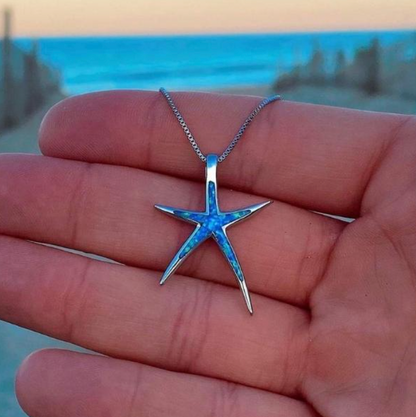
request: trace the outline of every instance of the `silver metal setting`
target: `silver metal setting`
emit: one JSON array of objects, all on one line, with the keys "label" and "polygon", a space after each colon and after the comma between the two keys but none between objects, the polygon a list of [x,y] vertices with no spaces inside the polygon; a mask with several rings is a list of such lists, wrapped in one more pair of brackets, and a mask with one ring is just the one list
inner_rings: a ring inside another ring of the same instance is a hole
[{"label": "silver metal setting", "polygon": [[246,305],[250,313],[253,314],[253,309],[252,304],[244,275],[236,254],[227,234],[227,228],[247,219],[257,212],[271,203],[271,200],[234,211],[222,212],[219,207],[218,200],[217,177],[217,166],[219,162],[218,156],[210,153],[206,158],[206,204],[205,211],[201,212],[185,210],[161,205],[155,205],[155,207],[163,212],[182,220],[196,225],[195,229],[176,254],[168,266],[159,283],[163,285],[175,272],[190,254],[201,244],[209,238],[213,238],[217,243],[225,257],[231,266],[243,295]]}]

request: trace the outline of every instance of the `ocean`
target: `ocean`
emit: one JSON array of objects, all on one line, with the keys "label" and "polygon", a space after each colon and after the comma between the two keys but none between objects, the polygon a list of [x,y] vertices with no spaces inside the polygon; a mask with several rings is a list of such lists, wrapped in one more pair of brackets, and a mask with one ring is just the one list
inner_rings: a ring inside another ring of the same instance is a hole
[{"label": "ocean", "polygon": [[[378,38],[384,47],[416,35],[409,31],[394,32],[370,32],[340,33],[239,35],[152,37],[54,38],[39,39],[39,54],[44,61],[61,70],[65,91],[70,94],[77,94],[110,89],[157,89],[161,86],[171,89],[220,89],[226,87],[261,85],[270,85],[280,73],[308,60],[317,45],[329,56],[334,56],[341,49],[350,61],[357,48],[368,46],[374,38]],[[0,322],[0,417],[23,417],[14,395],[14,375],[20,362],[32,351],[47,346],[63,346],[57,342],[43,336]],[[31,39],[18,39],[17,43],[24,49],[31,48]]]},{"label": "ocean", "polygon": [[[270,85],[280,73],[308,60],[317,45],[329,57],[334,56],[339,50],[343,50],[348,60],[352,58],[357,48],[368,46],[373,39],[378,38],[382,45],[386,46],[416,35],[410,31],[397,31],[393,32],[357,32],[247,35],[153,36],[127,37],[75,38],[47,38],[39,39],[40,54],[42,59],[62,71],[64,86],[69,95],[111,89],[157,89],[161,86],[171,89],[220,89],[226,87],[261,85]],[[32,42],[28,39],[19,39],[17,43],[27,50]]]}]

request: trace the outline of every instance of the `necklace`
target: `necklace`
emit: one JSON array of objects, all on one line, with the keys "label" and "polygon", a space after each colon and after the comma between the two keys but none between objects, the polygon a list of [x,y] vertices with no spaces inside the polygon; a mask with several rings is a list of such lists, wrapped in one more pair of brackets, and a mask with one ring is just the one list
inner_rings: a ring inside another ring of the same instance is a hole
[{"label": "necklace", "polygon": [[280,96],[276,95],[265,99],[257,106],[247,118],[230,144],[220,156],[213,154],[204,155],[198,145],[188,126],[169,93],[162,87],[160,91],[167,101],[188,139],[195,152],[202,162],[206,163],[206,207],[204,212],[198,212],[158,205],[154,205],[157,209],[179,219],[196,225],[195,229],[176,254],[168,266],[159,283],[163,285],[174,273],[188,256],[202,243],[209,238],[213,238],[220,248],[231,267],[235,275],[249,312],[253,314],[252,304],[244,275],[236,254],[226,232],[228,227],[248,218],[272,202],[268,201],[241,209],[233,211],[222,212],[219,207],[218,201],[216,173],[218,164],[225,160],[237,144],[250,124],[260,111],[269,104],[280,99]]}]

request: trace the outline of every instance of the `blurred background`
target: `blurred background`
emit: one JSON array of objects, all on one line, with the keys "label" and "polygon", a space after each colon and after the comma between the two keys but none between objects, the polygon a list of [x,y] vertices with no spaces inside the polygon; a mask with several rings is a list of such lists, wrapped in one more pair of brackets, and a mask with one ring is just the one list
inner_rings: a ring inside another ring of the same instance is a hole
[{"label": "blurred background", "polygon": [[[10,0],[5,4],[0,3],[3,12],[2,39],[0,47],[0,152],[38,152],[37,131],[43,116],[52,105],[69,95],[112,89],[158,89],[161,85],[171,90],[199,90],[264,96],[276,91],[282,94],[285,99],[367,110],[414,114],[416,110],[416,0],[264,0],[120,0],[116,2],[104,0],[73,0],[69,2],[54,0]],[[13,382],[16,369],[25,356],[34,350],[48,346],[64,346],[58,342],[5,323],[0,323],[0,417],[20,417],[24,415],[19,409],[14,395]]]}]

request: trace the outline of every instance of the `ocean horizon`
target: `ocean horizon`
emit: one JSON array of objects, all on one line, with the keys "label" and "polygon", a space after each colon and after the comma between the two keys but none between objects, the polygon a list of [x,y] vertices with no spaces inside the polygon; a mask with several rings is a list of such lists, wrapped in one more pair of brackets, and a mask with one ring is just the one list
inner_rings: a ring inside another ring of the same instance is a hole
[{"label": "ocean horizon", "polygon": [[[79,37],[52,37],[38,39],[40,59],[62,71],[63,87],[68,94],[76,94],[115,89],[137,89],[154,90],[162,86],[172,90],[211,90],[234,87],[261,86],[271,85],[279,74],[309,60],[315,48],[319,47],[325,55],[334,59],[339,51],[343,51],[347,60],[351,60],[358,48],[367,47],[376,37],[384,49],[399,42],[405,42],[416,36],[416,31],[403,30],[399,31],[382,31],[261,34],[212,35],[143,36]],[[26,356],[35,350],[46,347],[68,347],[60,342],[0,321],[0,403],[1,417],[25,417],[24,413],[19,408],[14,393],[14,375],[19,365]],[[26,37],[14,40],[25,51],[31,48],[32,41]],[[411,60],[416,57],[415,42],[408,42]]]},{"label": "ocean horizon", "polygon": [[[60,70],[62,74],[64,89],[69,94],[80,94],[89,92],[116,89],[157,89],[161,86],[176,90],[193,89],[219,89],[232,87],[261,86],[271,85],[279,74],[308,61],[315,48],[319,47],[327,57],[335,59],[337,51],[343,51],[347,60],[352,60],[357,48],[368,46],[376,37],[384,48],[416,35],[416,31],[408,30],[395,31],[325,32],[299,33],[252,34],[151,36],[49,37],[38,39],[40,57],[47,63]],[[24,49],[30,49],[32,40],[26,38],[20,38],[15,41]]]}]

